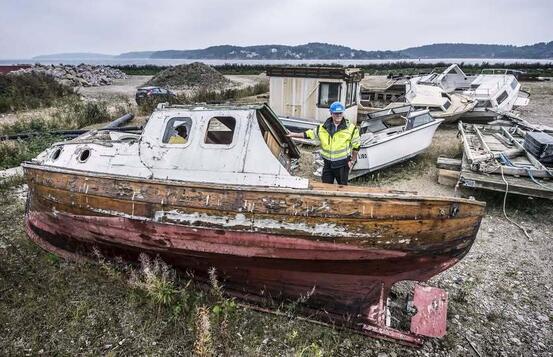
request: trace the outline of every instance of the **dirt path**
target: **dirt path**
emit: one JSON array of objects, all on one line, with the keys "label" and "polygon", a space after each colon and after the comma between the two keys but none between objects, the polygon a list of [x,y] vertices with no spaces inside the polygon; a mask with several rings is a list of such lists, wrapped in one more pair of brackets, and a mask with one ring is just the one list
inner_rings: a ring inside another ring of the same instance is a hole
[{"label": "dirt path", "polygon": [[79,93],[86,97],[91,99],[111,101],[118,98],[124,98],[134,102],[136,91],[137,88],[143,86],[146,82],[152,78],[152,76],[128,76],[128,78],[114,80],[112,85],[96,87],[83,87],[78,89]]}]

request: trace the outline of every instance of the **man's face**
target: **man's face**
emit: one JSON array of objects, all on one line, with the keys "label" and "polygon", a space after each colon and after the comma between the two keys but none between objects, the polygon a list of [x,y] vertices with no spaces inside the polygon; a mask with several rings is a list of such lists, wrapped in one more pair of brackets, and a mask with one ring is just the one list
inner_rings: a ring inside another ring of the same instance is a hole
[{"label": "man's face", "polygon": [[177,128],[177,131],[178,135],[184,138],[186,138],[187,134],[187,131],[185,127],[180,126],[180,127]]},{"label": "man's face", "polygon": [[334,113],[330,114],[332,115],[333,122],[338,125],[339,124],[340,124],[343,118],[343,113]]}]

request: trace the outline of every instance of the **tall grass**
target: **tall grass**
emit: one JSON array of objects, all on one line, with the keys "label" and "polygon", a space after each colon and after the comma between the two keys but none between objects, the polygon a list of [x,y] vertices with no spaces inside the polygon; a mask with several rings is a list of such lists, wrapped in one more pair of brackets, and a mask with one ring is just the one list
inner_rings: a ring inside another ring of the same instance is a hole
[{"label": "tall grass", "polygon": [[6,74],[0,75],[0,113],[11,112],[24,109],[32,109],[42,107],[50,106],[58,100],[62,98],[71,97],[76,97],[76,94],[71,87],[58,83],[53,77],[40,73],[29,73],[20,75]]},{"label": "tall grass", "polygon": [[[169,101],[170,104],[183,104],[181,105],[199,103],[218,104],[228,102],[232,102],[238,99],[266,93],[269,91],[269,82],[260,82],[245,88],[232,88],[220,91],[213,91],[205,88],[201,88],[192,94],[188,94],[183,93],[178,95]],[[143,114],[148,114],[152,112],[159,103],[167,102],[167,99],[161,99],[151,98],[139,106],[139,112]]]},{"label": "tall grass", "polygon": [[51,114],[43,114],[40,116],[35,116],[27,120],[20,120],[13,123],[0,125],[0,135],[11,135],[19,133],[34,132],[43,132],[52,130],[71,129],[78,129],[90,125],[109,121],[111,117],[107,108],[107,104],[103,102],[84,102],[75,97],[64,100]]}]

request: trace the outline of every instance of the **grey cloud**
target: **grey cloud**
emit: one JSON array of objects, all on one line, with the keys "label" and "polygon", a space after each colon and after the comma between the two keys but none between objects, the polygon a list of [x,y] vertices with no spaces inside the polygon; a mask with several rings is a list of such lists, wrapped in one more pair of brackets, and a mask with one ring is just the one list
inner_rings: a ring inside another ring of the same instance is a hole
[{"label": "grey cloud", "polygon": [[310,1],[261,1],[243,0],[233,1],[123,0],[117,1],[99,0],[95,1],[63,0],[40,1],[36,0],[2,1],[0,16],[0,58],[25,58],[40,54],[63,52],[83,52],[118,53],[138,50],[189,49],[221,44],[249,45],[258,44],[298,44],[315,41],[341,44],[360,49],[397,49],[439,42],[495,43],[520,45],[553,40],[553,27],[549,23],[553,8],[553,2],[549,0],[522,1],[518,0],[498,0],[434,1],[426,0],[362,1],[346,0],[339,2],[328,0]]}]

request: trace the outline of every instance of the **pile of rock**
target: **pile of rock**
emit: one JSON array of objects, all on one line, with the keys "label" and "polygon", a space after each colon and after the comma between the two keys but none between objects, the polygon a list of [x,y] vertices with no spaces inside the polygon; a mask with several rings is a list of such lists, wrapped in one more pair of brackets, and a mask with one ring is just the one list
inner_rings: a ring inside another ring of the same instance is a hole
[{"label": "pile of rock", "polygon": [[53,77],[61,83],[71,86],[78,86],[87,87],[108,85],[112,84],[114,79],[124,79],[128,76],[123,72],[117,69],[112,68],[108,66],[81,64],[77,66],[71,65],[50,65],[36,64],[29,68],[21,69],[17,71],[11,72],[11,74],[26,73],[44,73]]},{"label": "pile of rock", "polygon": [[222,90],[233,84],[219,72],[210,66],[199,62],[193,62],[195,63],[173,66],[161,72],[151,79],[147,84],[157,86],[178,90],[189,89],[197,89],[201,88],[211,90]]}]

